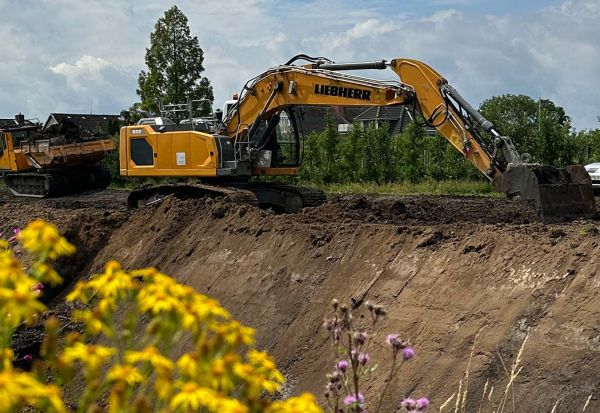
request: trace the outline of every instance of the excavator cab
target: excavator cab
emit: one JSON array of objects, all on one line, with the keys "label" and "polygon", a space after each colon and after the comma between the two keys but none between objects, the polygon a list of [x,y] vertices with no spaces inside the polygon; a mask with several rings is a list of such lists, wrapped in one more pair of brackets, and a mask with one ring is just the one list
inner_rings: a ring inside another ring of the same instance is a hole
[{"label": "excavator cab", "polygon": [[271,168],[298,168],[300,160],[300,135],[295,112],[291,107],[282,111],[272,116],[261,125],[257,132],[259,153],[258,157],[253,164],[260,174],[260,169]]}]

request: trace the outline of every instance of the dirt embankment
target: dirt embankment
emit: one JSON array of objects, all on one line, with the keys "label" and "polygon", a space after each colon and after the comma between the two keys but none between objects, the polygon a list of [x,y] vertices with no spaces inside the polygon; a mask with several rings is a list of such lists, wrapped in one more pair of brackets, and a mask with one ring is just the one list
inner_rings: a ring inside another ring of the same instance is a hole
[{"label": "dirt embankment", "polygon": [[[455,392],[467,364],[475,334],[482,329],[471,366],[468,411],[477,411],[485,381],[496,387],[491,400],[498,400],[507,381],[502,362],[509,366],[526,334],[530,334],[523,356],[523,369],[515,385],[515,411],[550,411],[559,397],[557,412],[580,410],[589,395],[593,394],[587,411],[600,411],[597,389],[600,382],[599,274],[599,222],[582,222],[545,226],[518,204],[498,199],[461,197],[333,197],[328,204],[293,215],[277,215],[250,207],[205,200],[180,200],[173,198],[133,212],[125,212],[122,194],[105,192],[90,200],[17,202],[0,199],[3,231],[36,215],[58,223],[84,252],[73,268],[76,276],[100,269],[107,259],[118,259],[128,268],[153,266],[220,300],[238,319],[256,328],[260,346],[271,352],[288,379],[288,390],[294,394],[306,390],[321,394],[325,374],[332,366],[331,347],[320,326],[332,298],[354,303],[359,310],[366,299],[386,305],[389,315],[379,329],[379,344],[388,332],[397,332],[414,344],[418,357],[402,366],[400,377],[384,403],[387,412],[406,395],[429,395],[436,408]],[[372,390],[383,387],[385,362],[369,384]],[[373,346],[372,359],[381,360],[389,350],[382,344]]]}]

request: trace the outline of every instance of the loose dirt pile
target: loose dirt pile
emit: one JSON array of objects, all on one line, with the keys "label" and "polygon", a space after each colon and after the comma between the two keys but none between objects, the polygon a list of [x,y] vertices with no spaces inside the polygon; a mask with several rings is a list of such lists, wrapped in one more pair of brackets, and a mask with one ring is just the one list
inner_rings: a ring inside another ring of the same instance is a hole
[{"label": "loose dirt pile", "polygon": [[[74,278],[99,270],[108,259],[118,259],[127,268],[154,266],[201,291],[219,299],[239,320],[256,328],[260,346],[272,353],[288,380],[287,394],[309,390],[321,395],[325,373],[332,368],[331,344],[320,327],[332,298],[353,303],[359,313],[366,299],[386,305],[389,313],[372,350],[372,360],[385,360],[388,350],[383,343],[386,333],[396,332],[413,343],[418,357],[401,367],[400,376],[384,403],[385,411],[392,411],[402,397],[428,395],[436,409],[459,388],[477,331],[481,331],[469,374],[467,411],[477,411],[485,383],[495,388],[492,401],[500,398],[507,380],[506,373],[525,337],[530,334],[522,359],[523,369],[515,384],[515,411],[550,411],[559,397],[557,412],[580,410],[589,395],[593,394],[587,411],[600,411],[597,389],[600,382],[600,338],[599,315],[600,222],[578,222],[546,226],[519,204],[502,199],[462,197],[388,197],[354,196],[332,197],[327,204],[292,215],[278,215],[247,206],[234,205],[211,199],[167,199],[152,206],[126,212],[124,194],[108,191],[88,196],[39,201],[0,199],[1,229],[7,231],[37,216],[56,223],[79,248],[80,257],[63,264]],[[382,388],[387,368],[382,361],[368,391]],[[50,304],[56,308],[62,300],[59,294]],[[504,411],[512,411],[512,400]]]}]

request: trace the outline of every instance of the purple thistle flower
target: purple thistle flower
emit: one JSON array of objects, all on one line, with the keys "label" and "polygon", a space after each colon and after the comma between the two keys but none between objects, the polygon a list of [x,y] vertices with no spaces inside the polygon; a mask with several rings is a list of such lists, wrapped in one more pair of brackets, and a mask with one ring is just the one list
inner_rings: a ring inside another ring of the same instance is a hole
[{"label": "purple thistle flower", "polygon": [[424,397],[417,400],[410,398],[405,399],[400,403],[401,407],[405,408],[408,413],[417,413],[422,412],[428,408],[430,403],[428,399]]},{"label": "purple thistle flower", "polygon": [[428,398],[424,397],[422,397],[416,401],[416,407],[417,411],[422,411],[429,407],[430,402]]},{"label": "purple thistle flower", "polygon": [[358,393],[358,398],[356,395],[352,394],[353,395],[349,395],[344,399],[344,403],[347,407],[348,406],[354,405],[358,403],[360,405],[365,402],[364,401],[364,396],[360,393]]},{"label": "purple thistle flower", "polygon": [[402,354],[404,360],[407,361],[411,359],[415,356],[415,352],[413,348],[411,347],[407,347],[403,349]]},{"label": "purple thistle flower", "polygon": [[406,398],[401,402],[401,406],[405,408],[406,410],[411,411],[415,409],[416,407],[416,403],[417,403],[414,399],[410,398]]},{"label": "purple thistle flower", "polygon": [[338,363],[338,368],[343,372],[345,372],[349,366],[349,362],[346,360],[340,360]]}]

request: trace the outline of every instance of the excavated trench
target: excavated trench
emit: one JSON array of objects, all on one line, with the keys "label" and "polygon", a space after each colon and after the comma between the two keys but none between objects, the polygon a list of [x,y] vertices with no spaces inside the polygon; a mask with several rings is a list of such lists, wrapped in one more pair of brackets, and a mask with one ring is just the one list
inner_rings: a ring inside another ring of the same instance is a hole
[{"label": "excavated trench", "polygon": [[[522,357],[522,372],[515,382],[514,411],[549,411],[560,398],[556,412],[580,410],[591,393],[588,411],[600,411],[597,389],[600,382],[599,267],[600,222],[590,221],[544,226],[522,205],[502,199],[467,197],[391,197],[357,196],[331,197],[327,204],[291,215],[283,215],[213,199],[170,199],[132,211],[125,210],[125,193],[108,191],[98,193],[52,200],[21,200],[0,197],[1,231],[23,226],[29,219],[40,217],[55,223],[78,248],[78,256],[59,264],[70,281],[100,270],[107,259],[117,259],[127,268],[154,266],[202,292],[215,297],[241,321],[256,328],[259,345],[274,355],[287,379],[286,394],[311,391],[321,395],[325,373],[332,368],[331,346],[320,326],[333,297],[353,304],[359,313],[366,299],[386,305],[389,315],[378,331],[377,342],[372,348],[372,360],[380,360],[380,367],[369,383],[368,394],[383,388],[388,352],[383,342],[387,333],[396,332],[413,343],[418,356],[401,367],[399,379],[392,383],[382,411],[392,411],[402,397],[428,395],[436,409],[457,390],[466,368],[476,334],[481,330],[471,363],[466,411],[477,411],[485,383],[495,388],[491,403],[481,411],[492,411],[507,384],[507,372],[524,338],[530,334]],[[14,343],[19,356],[34,352],[41,339],[41,329],[34,327],[19,332]],[[69,307],[63,301],[65,289],[44,292],[51,311],[68,320]],[[513,411],[512,397],[504,411]],[[190,343],[180,342],[180,350]]]}]

